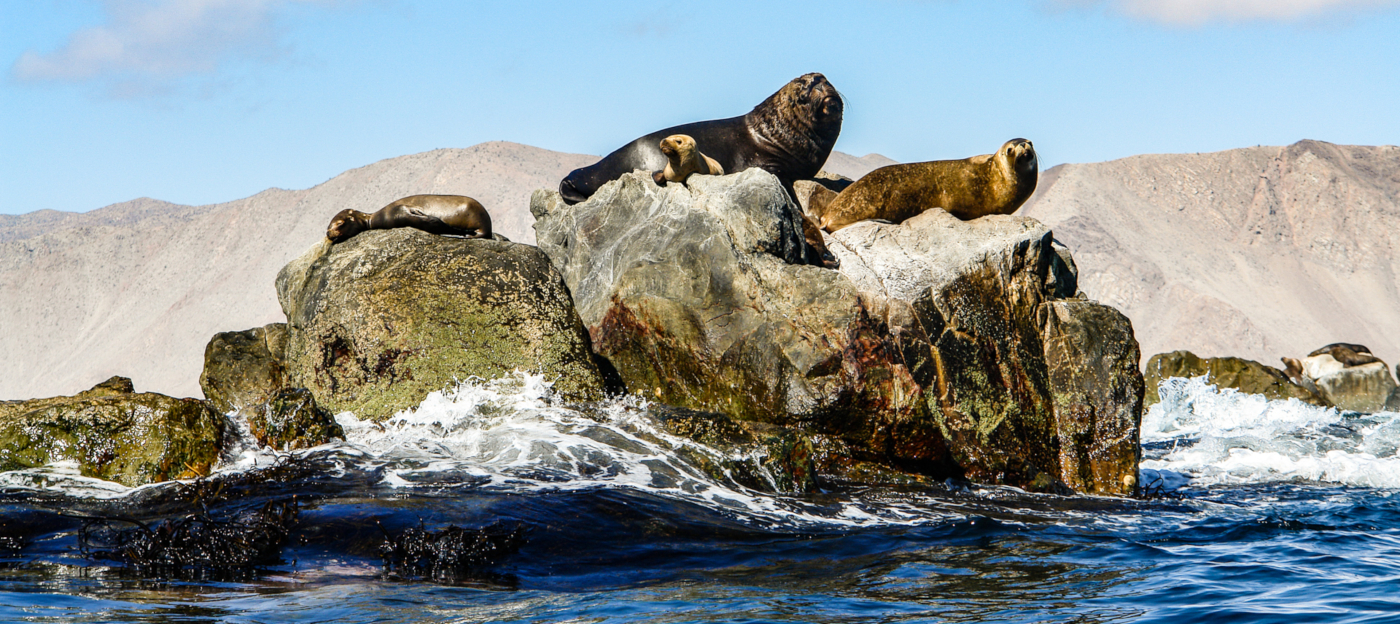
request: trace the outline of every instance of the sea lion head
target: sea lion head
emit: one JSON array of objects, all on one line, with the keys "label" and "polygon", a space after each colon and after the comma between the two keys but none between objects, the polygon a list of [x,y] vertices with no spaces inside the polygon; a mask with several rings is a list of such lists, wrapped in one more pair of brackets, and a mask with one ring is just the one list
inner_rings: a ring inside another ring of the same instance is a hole
[{"label": "sea lion head", "polygon": [[821,73],[809,73],[795,78],[757,106],[747,116],[751,129],[792,157],[805,161],[815,161],[811,173],[797,177],[812,177],[825,162],[839,135],[844,109],[844,100],[834,86]]},{"label": "sea lion head", "polygon": [[682,134],[671,135],[661,140],[659,147],[662,153],[670,160],[674,163],[687,161],[695,152],[696,146],[695,140],[691,136]]},{"label": "sea lion head", "polygon": [[1004,143],[996,154],[996,160],[1009,170],[1021,174],[1025,174],[1038,171],[1038,159],[1031,141],[1021,138],[1016,138]]},{"label": "sea lion head", "polygon": [[352,237],[368,228],[370,214],[350,209],[345,209],[335,215],[328,226],[326,236],[333,243],[339,243]]}]

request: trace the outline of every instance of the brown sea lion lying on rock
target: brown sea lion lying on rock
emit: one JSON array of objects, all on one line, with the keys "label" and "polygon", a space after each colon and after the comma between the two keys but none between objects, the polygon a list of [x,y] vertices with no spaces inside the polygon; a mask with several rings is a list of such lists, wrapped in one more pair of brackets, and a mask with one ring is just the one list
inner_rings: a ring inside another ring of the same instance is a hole
[{"label": "brown sea lion lying on rock", "polygon": [[328,227],[326,236],[333,243],[342,242],[365,230],[411,227],[435,234],[462,236],[468,238],[492,238],[491,216],[480,203],[470,197],[455,195],[415,195],[396,200],[372,214],[350,209],[343,210],[334,217]]},{"label": "brown sea lion lying on rock", "polygon": [[696,173],[704,175],[724,175],[724,170],[719,163],[699,150],[694,139],[687,135],[671,135],[662,140],[659,145],[661,151],[668,159],[666,167],[654,173],[653,178],[657,184],[672,182],[684,183],[689,176]]},{"label": "brown sea lion lying on rock", "polygon": [[1382,361],[1371,354],[1369,349],[1363,345],[1348,343],[1333,343],[1315,350],[1302,360],[1288,357],[1280,358],[1285,365],[1285,372],[1293,382],[1310,388],[1314,381],[1322,377],[1345,369]]},{"label": "brown sea lion lying on rock", "polygon": [[1309,353],[1309,358],[1325,354],[1329,355],[1346,367],[1352,367],[1379,361],[1379,358],[1375,357],[1366,346],[1348,343],[1332,343]]},{"label": "brown sea lion lying on rock", "polygon": [[941,208],[964,221],[992,214],[1011,214],[1029,198],[1035,189],[1038,177],[1038,160],[1032,143],[1024,138],[1007,141],[996,153],[963,159],[890,165],[871,172],[830,200],[819,215],[821,229],[832,232],[863,220],[880,220],[899,223],[930,209]]}]

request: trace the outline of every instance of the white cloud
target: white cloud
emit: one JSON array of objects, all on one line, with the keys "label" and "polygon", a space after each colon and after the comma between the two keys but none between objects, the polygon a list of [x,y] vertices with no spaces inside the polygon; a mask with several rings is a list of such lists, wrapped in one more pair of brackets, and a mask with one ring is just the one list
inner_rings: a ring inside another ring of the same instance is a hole
[{"label": "white cloud", "polygon": [[[1194,26],[1212,22],[1241,22],[1260,21],[1295,22],[1354,13],[1358,10],[1400,6],[1400,0],[1105,0],[1115,11],[1134,17],[1175,25]],[[1064,6],[1105,4],[1104,0],[1058,0],[1058,4]]]},{"label": "white cloud", "polygon": [[222,62],[234,57],[271,58],[279,53],[273,14],[280,5],[318,0],[106,0],[104,6],[107,17],[106,23],[74,32],[60,49],[47,53],[25,51],[11,68],[13,76],[23,82],[78,82],[95,81],[108,83],[113,93],[131,91],[134,85],[161,87],[188,75],[214,73]]}]

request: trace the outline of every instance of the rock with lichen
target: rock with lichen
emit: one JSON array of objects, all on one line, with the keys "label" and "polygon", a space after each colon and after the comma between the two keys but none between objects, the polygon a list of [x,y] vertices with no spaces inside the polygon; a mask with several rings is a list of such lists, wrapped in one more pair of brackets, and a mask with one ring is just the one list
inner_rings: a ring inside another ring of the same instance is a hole
[{"label": "rock with lichen", "polygon": [[0,471],[34,468],[63,461],[75,461],[82,475],[134,486],[206,474],[218,459],[226,420],[205,401],[134,392],[129,378],[115,377],[75,396],[0,402]]},{"label": "rock with lichen", "polygon": [[408,228],[367,231],[334,246],[325,241],[282,269],[277,278],[278,297],[289,322],[284,362],[288,386],[308,388],[320,405],[334,412],[351,411],[361,418],[381,420],[420,403],[430,393],[472,378],[492,379],[519,370],[543,374],[553,382],[554,395],[566,400],[591,400],[603,398],[605,380],[593,358],[587,333],[580,321],[564,282],[538,248],[504,241],[443,237]]},{"label": "rock with lichen", "polygon": [[[963,222],[936,208],[900,224],[863,222],[826,236],[827,246],[841,263],[838,271],[803,264],[800,212],[771,174],[753,168],[733,175],[693,177],[688,183],[659,186],[641,172],[625,175],[580,204],[566,205],[554,191],[537,191],[532,199],[538,243],[565,279],[597,352],[609,361],[629,391],[670,405],[798,431],[812,441],[820,468],[832,478],[858,481],[965,477],[977,481],[1061,492],[1071,481],[1079,491],[1129,494],[1137,466],[1115,461],[1099,470],[1087,456],[1100,446],[1062,443],[1051,369],[1092,351],[1047,348],[1039,317],[1041,305],[1077,296],[1077,282],[1067,249],[1056,249],[1049,229],[1031,218],[994,216]],[[1123,322],[1097,338],[1099,351],[1119,357],[1105,367],[1070,361],[1066,381],[1112,386],[1075,395],[1062,411],[1092,409],[1118,437],[1102,445],[1114,448],[1136,435],[1140,404],[1119,399],[1142,386],[1130,324]]]},{"label": "rock with lichen", "polygon": [[1146,386],[1145,405],[1150,406],[1159,402],[1158,386],[1162,380],[1174,377],[1206,377],[1206,381],[1221,388],[1230,388],[1249,394],[1257,394],[1273,400],[1297,399],[1306,403],[1327,407],[1333,405],[1327,398],[1291,381],[1285,371],[1251,360],[1235,357],[1202,358],[1188,351],[1181,350],[1154,355],[1147,363],[1145,373]]}]

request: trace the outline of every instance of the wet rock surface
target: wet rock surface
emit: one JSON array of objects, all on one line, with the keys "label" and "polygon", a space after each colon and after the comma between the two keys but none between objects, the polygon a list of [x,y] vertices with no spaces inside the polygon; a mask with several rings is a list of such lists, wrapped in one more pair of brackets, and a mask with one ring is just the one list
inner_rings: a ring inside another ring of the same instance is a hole
[{"label": "wet rock surface", "polygon": [[1262,395],[1270,399],[1283,400],[1294,398],[1310,404],[1327,407],[1332,405],[1329,399],[1291,381],[1285,371],[1253,361],[1236,357],[1202,358],[1188,351],[1181,350],[1155,355],[1147,362],[1145,376],[1146,383],[1145,406],[1159,403],[1158,386],[1163,379],[1174,377],[1184,378],[1206,376],[1208,382],[1222,388],[1232,388],[1245,393]]},{"label": "wet rock surface", "polygon": [[200,385],[205,397],[215,409],[222,413],[263,405],[287,384],[283,357],[288,334],[286,323],[274,323],[266,326],[242,331],[218,333],[212,338],[205,349],[205,363],[200,378]]},{"label": "wet rock surface", "polygon": [[59,462],[75,462],[82,475],[134,486],[207,473],[218,459],[226,422],[207,402],[195,399],[181,399],[153,393],[136,393],[128,378],[115,377],[77,395],[0,403],[0,471],[40,467]]},{"label": "wet rock surface", "polygon": [[474,376],[489,380],[519,370],[543,373],[554,382],[557,395],[566,400],[592,400],[604,397],[605,382],[589,348],[588,337],[574,310],[567,287],[538,248],[497,240],[470,240],[438,236],[407,228],[364,232],[339,245],[322,243],[282,269],[277,278],[278,296],[289,322],[285,362],[288,385],[310,389],[320,405],[334,412],[351,411],[361,418],[384,419],[405,408],[416,406],[430,393]]},{"label": "wet rock surface", "polygon": [[[1001,215],[965,222],[934,209],[899,225],[863,222],[828,236],[827,245],[840,261],[840,271],[802,265],[799,213],[770,174],[751,169],[734,175],[693,177],[688,185],[657,186],[642,174],[629,174],[578,205],[566,206],[554,192],[538,191],[531,200],[539,245],[566,280],[597,351],[612,364],[629,391],[672,405],[798,430],[820,442],[823,470],[856,476],[870,467],[918,476],[954,477],[1054,491],[1073,481],[1083,491],[1122,494],[1132,492],[1124,477],[1136,477],[1136,463],[1096,460],[1090,456],[1135,440],[1140,409],[1130,397],[1141,384],[1131,328],[1119,314],[1111,331],[1090,340],[1092,349],[1046,349],[1038,312],[1044,303],[1075,294],[1073,264],[1066,250],[1056,251],[1050,231],[1035,220]],[[1093,386],[1065,403],[1067,410],[1092,413],[1088,427],[1116,433],[1100,443],[1064,446],[1058,432],[1050,357],[1066,382]],[[1092,365],[1066,360],[1087,353],[1114,353],[1110,363]]]}]

